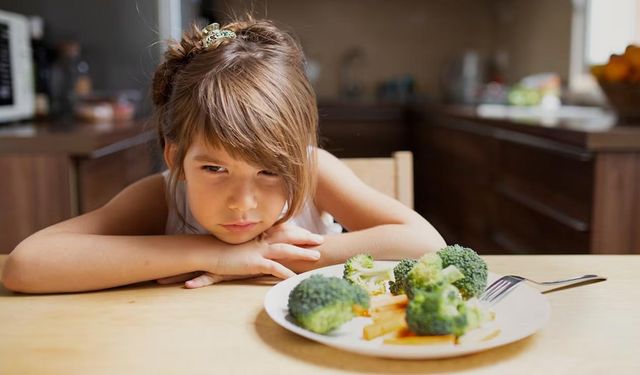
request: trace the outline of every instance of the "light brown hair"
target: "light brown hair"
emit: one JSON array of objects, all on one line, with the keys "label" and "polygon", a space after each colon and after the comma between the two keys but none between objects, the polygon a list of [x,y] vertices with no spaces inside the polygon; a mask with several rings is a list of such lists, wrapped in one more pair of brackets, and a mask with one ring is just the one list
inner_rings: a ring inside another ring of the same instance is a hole
[{"label": "light brown hair", "polygon": [[306,198],[312,195],[315,182],[315,151],[317,144],[317,126],[318,118],[315,94],[304,72],[305,61],[301,47],[291,35],[281,30],[270,21],[249,19],[226,24],[220,29],[233,31],[237,37],[216,39],[207,49],[202,44],[203,34],[196,25],[184,33],[180,42],[169,43],[164,62],[156,69],[153,81],[153,99],[159,138],[162,148],[167,141],[177,146],[169,181],[169,200],[174,204],[177,184],[183,173],[183,161],[195,135],[202,134],[211,147],[222,148],[232,156],[277,173],[283,178],[288,191],[287,212],[277,223],[285,221],[300,211]]}]

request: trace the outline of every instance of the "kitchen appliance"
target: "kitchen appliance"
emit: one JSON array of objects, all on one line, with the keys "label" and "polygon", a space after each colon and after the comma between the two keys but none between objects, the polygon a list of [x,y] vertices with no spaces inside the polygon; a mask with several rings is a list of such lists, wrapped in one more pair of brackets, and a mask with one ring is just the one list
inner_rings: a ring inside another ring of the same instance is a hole
[{"label": "kitchen appliance", "polygon": [[34,115],[35,107],[32,62],[30,40],[30,27],[28,18],[21,15],[0,10],[0,122],[6,122],[30,118]]},{"label": "kitchen appliance", "polygon": [[450,63],[445,66],[442,76],[442,83],[447,101],[452,103],[461,104],[478,104],[482,93],[483,85],[486,79],[485,68],[480,55],[477,51],[469,50],[453,59]]}]

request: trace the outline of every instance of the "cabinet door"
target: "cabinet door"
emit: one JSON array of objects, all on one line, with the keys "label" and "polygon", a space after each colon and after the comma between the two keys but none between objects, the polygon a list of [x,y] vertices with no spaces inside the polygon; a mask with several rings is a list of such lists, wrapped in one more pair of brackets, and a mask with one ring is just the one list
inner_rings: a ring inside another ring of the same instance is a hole
[{"label": "cabinet door", "polygon": [[87,212],[98,208],[106,203],[124,188],[134,182],[159,170],[158,153],[152,143],[143,143],[99,157],[79,159],[77,161],[77,191],[79,206],[79,213]]},{"label": "cabinet door", "polygon": [[579,150],[571,150],[570,146],[556,144],[550,141],[537,140],[533,142],[523,143],[520,137],[513,139],[504,138],[500,143],[498,168],[500,172],[497,176],[495,187],[497,198],[494,239],[512,253],[589,253],[591,211],[593,192],[593,165],[592,154]]},{"label": "cabinet door", "polygon": [[20,154],[0,156],[0,175],[2,179],[0,183],[0,235],[0,253],[8,253],[23,239],[40,229],[68,218],[72,216],[71,203],[72,196],[70,187],[71,163],[67,155],[37,154]]},{"label": "cabinet door", "polygon": [[434,118],[432,124],[424,124],[419,131],[418,136],[419,147],[416,151],[417,156],[415,164],[416,188],[415,195],[416,209],[432,223],[442,234],[448,243],[458,243],[472,247],[483,254],[500,253],[501,249],[491,240],[492,219],[495,196],[493,189],[494,169],[496,162],[496,141],[490,137],[465,130],[464,123],[456,128],[456,120],[448,118]]}]

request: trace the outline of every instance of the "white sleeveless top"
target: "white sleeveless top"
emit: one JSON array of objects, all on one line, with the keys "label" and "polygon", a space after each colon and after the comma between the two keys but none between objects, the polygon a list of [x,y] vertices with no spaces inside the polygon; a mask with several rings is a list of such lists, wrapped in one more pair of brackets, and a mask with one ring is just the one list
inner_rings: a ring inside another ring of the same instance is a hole
[{"label": "white sleeveless top", "polygon": [[[176,190],[175,205],[171,202],[167,201],[168,211],[168,215],[165,228],[165,234],[210,234],[207,230],[201,226],[193,216],[190,209],[189,209],[184,181],[179,181]],[[312,200],[307,200],[299,213],[295,216],[289,219],[288,223],[301,227],[313,233],[320,234],[336,234],[342,232],[342,228],[339,224],[335,223],[332,216],[327,213],[320,213]],[[165,186],[168,192],[169,169],[162,173],[165,182]],[[185,225],[182,221],[178,213],[182,214],[186,222],[190,225]],[[168,199],[173,199],[173,197],[168,197]]]}]

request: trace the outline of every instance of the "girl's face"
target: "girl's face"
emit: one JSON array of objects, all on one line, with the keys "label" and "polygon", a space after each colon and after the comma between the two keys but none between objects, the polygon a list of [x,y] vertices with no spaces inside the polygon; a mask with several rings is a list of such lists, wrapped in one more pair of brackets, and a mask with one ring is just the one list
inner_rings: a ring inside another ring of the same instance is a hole
[{"label": "girl's face", "polygon": [[235,159],[222,149],[213,148],[205,142],[202,136],[196,136],[185,157],[184,169],[189,206],[194,217],[199,224],[219,239],[230,244],[239,244],[253,239],[271,227],[281,215],[287,196],[285,182],[280,176],[258,166],[248,164],[242,160]]}]

